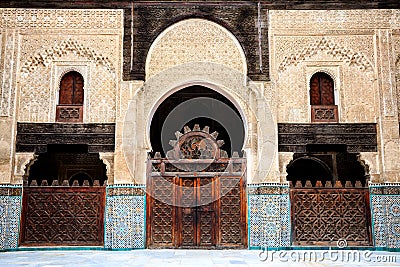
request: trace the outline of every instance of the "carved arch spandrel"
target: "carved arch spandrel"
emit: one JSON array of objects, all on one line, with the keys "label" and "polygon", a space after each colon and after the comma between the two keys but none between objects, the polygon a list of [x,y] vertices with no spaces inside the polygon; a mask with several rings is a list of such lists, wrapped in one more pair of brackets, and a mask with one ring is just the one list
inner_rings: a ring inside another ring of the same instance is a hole
[{"label": "carved arch spandrel", "polygon": [[357,66],[360,70],[367,71],[373,71],[374,69],[373,65],[363,53],[353,51],[352,49],[346,48],[337,44],[333,41],[329,40],[325,37],[322,38],[309,45],[296,54],[294,53],[287,56],[282,61],[279,65],[278,70],[281,72],[285,71],[290,65],[296,66],[303,61],[307,60],[320,51],[326,52],[329,55],[342,61],[348,65],[353,65]]},{"label": "carved arch spandrel", "polygon": [[22,63],[21,71],[22,77],[26,77],[32,72],[36,70],[38,66],[43,66],[48,67],[53,61],[58,59],[70,53],[73,53],[77,55],[88,59],[98,64],[104,65],[111,73],[115,73],[114,67],[111,61],[108,57],[96,52],[94,49],[85,46],[79,43],[77,40],[68,39],[63,41],[59,44],[47,49],[43,49],[39,51],[37,51],[34,55],[29,57],[26,61]]},{"label": "carved arch spandrel", "polygon": [[107,184],[114,184],[114,153],[110,152],[108,153],[104,152],[100,152],[99,155],[100,159],[106,166],[106,172],[107,180],[104,182],[107,182]]},{"label": "carved arch spandrel", "polygon": [[192,62],[207,62],[224,65],[246,75],[247,73],[247,64],[245,54],[241,45],[234,35],[224,27],[216,23],[209,20],[196,18],[182,20],[173,24],[160,33],[151,46],[147,55],[145,69],[147,79],[164,70],[180,64]]},{"label": "carved arch spandrel", "polygon": [[14,184],[23,184],[28,181],[28,179],[30,168],[34,163],[37,159],[38,155],[33,152],[24,152],[26,153],[17,152],[15,155],[15,161],[13,177],[12,182]]}]

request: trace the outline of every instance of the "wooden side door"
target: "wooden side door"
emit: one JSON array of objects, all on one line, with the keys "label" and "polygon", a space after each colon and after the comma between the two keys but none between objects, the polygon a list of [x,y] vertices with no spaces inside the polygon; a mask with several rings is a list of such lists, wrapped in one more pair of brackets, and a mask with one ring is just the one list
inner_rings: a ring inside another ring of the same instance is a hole
[{"label": "wooden side door", "polygon": [[23,191],[23,210],[22,214],[20,244],[22,246],[102,246],[104,243],[104,220],[105,198],[105,187],[101,186],[73,187],[42,187],[25,187]]},{"label": "wooden side door", "polygon": [[175,236],[177,221],[174,204],[175,194],[174,181],[178,178],[163,176],[153,176],[147,182],[148,186],[147,203],[147,222],[146,226],[147,238],[147,244],[149,248],[174,248],[175,244],[176,236]]},{"label": "wooden side door", "polygon": [[290,191],[291,204],[293,245],[302,246],[337,246],[337,242],[342,239],[346,240],[348,246],[372,246],[371,223],[369,201],[369,193],[368,188],[292,188]]}]

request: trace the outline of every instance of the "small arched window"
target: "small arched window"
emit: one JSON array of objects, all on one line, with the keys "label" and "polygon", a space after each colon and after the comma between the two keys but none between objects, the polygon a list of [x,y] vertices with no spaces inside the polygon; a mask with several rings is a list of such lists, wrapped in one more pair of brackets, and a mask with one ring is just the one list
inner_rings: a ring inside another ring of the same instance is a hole
[{"label": "small arched window", "polygon": [[62,78],[60,83],[59,98],[59,104],[57,107],[56,117],[58,122],[82,122],[83,113],[84,93],[84,80],[81,74],[75,71],[72,71],[65,74]]},{"label": "small arched window", "polygon": [[312,122],[338,122],[338,112],[336,104],[335,106],[334,87],[334,82],[330,75],[322,72],[318,72],[313,75],[310,80],[310,100],[311,108]]}]

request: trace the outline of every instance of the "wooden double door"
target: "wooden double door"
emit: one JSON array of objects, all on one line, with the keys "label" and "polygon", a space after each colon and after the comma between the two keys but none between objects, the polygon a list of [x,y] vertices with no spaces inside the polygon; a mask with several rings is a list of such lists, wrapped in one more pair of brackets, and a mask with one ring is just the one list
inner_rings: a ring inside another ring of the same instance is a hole
[{"label": "wooden double door", "polygon": [[217,248],[221,247],[242,248],[246,246],[247,238],[243,182],[242,177],[180,177],[152,176],[148,182],[149,189],[147,199],[148,203],[147,216],[149,221],[147,231],[147,243],[149,248],[169,247],[174,248]]}]

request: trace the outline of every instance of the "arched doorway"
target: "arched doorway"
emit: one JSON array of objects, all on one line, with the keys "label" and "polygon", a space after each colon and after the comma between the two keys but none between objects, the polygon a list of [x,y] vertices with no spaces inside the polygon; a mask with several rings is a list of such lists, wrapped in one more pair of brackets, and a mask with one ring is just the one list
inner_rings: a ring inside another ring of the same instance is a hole
[{"label": "arched doorway", "polygon": [[308,147],[309,153],[295,153],[292,161],[287,167],[287,179],[291,184],[290,194],[292,221],[292,241],[293,245],[308,246],[350,246],[372,246],[371,231],[371,217],[369,205],[369,191],[367,183],[368,179],[367,170],[358,160],[358,153],[347,153],[344,148],[340,146],[329,147],[318,145],[312,147]]},{"label": "arched doorway", "polygon": [[160,151],[161,156],[165,156],[165,151],[170,150],[169,140],[175,139],[175,131],[184,131],[184,126],[191,128],[196,124],[203,127],[210,126],[210,132],[218,131],[218,139],[224,140],[225,144],[221,148],[225,150],[230,157],[234,151],[241,154],[245,136],[245,131],[242,117],[237,107],[226,97],[220,93],[207,87],[199,85],[193,85],[180,90],[170,95],[159,105],[152,118],[150,129],[150,140],[153,154]]},{"label": "arched doorway", "polygon": [[246,176],[246,160],[240,157],[244,139],[244,129],[243,122],[236,107],[225,96],[211,89],[201,86],[191,86],[174,93],[166,98],[159,106],[154,114],[150,129],[151,143],[153,150],[148,162],[147,177],[147,247],[154,248],[242,248],[247,246],[246,200],[245,195]]},{"label": "arched doorway", "polygon": [[105,164],[100,159],[98,153],[88,153],[87,145],[47,145],[47,152],[38,154],[37,159],[30,167],[24,181],[20,244],[22,246],[102,246],[104,242],[104,220],[105,198],[105,187],[107,180]]},{"label": "arched doorway", "polygon": [[321,182],[321,185],[325,185],[327,181],[331,181],[333,177],[332,176],[330,168],[322,161],[317,158],[305,156],[295,160],[287,167],[288,177],[287,175],[287,180],[291,182],[293,186],[297,184],[300,187],[305,187],[307,182],[311,186],[316,186],[318,181]]}]

